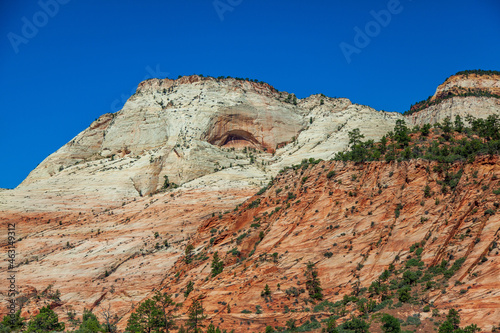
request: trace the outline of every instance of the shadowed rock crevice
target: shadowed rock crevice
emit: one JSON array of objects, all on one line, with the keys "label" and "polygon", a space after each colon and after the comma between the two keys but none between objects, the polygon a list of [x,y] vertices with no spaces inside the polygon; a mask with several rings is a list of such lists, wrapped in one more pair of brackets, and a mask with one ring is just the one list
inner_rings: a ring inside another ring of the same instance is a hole
[{"label": "shadowed rock crevice", "polygon": [[234,147],[236,148],[249,147],[261,148],[261,145],[254,136],[254,135],[244,130],[232,130],[222,134],[222,136],[209,139],[209,143],[216,145],[220,147],[230,148]]},{"label": "shadowed rock crevice", "polygon": [[264,142],[263,136],[263,132],[268,129],[266,125],[260,122],[256,110],[244,109],[246,110],[230,110],[224,111],[212,118],[211,122],[206,131],[203,138],[209,143],[218,147],[231,148],[240,148],[249,147],[261,149],[270,145]]}]

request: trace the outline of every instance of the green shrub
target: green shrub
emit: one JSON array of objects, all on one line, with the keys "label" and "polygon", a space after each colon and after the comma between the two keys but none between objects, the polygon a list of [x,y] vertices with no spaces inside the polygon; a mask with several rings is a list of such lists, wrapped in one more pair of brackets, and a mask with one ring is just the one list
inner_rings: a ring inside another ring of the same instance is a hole
[{"label": "green shrub", "polygon": [[407,268],[412,267],[423,267],[425,264],[417,258],[412,258],[408,260],[405,265]]},{"label": "green shrub", "polygon": [[429,185],[426,185],[424,189],[424,197],[426,198],[430,198],[431,196],[431,189]]},{"label": "green shrub", "polygon": [[275,331],[272,326],[266,326],[265,333],[274,333]]},{"label": "green shrub", "polygon": [[21,310],[18,310],[13,316],[11,315],[5,315],[3,318],[2,322],[0,322],[0,332],[8,332],[17,331],[21,329],[25,326],[25,318],[21,316]]},{"label": "green shrub", "polygon": [[452,277],[461,267],[464,262],[465,262],[465,258],[459,258],[461,259],[457,259],[449,270],[445,270],[443,273],[444,277],[448,279]]},{"label": "green shrub", "polygon": [[334,312],[335,310],[335,308],[339,307],[341,304],[339,302],[335,303],[330,302],[326,300],[321,302],[313,308],[313,312],[321,312],[325,311]]},{"label": "green shrub", "polygon": [[250,209],[255,208],[259,206],[261,200],[259,199],[257,199],[253,201],[249,204],[248,208]]},{"label": "green shrub", "polygon": [[484,215],[490,215],[490,216],[495,214],[495,210],[491,209],[487,209],[486,211],[485,209]]},{"label": "green shrub", "polygon": [[398,319],[388,314],[384,314],[381,319],[382,324],[381,328],[383,332],[388,333],[392,333],[401,332],[400,323]]},{"label": "green shrub", "polygon": [[345,330],[350,330],[356,333],[369,333],[369,330],[370,324],[364,321],[363,319],[359,318],[353,318],[343,323],[340,327]]},{"label": "green shrub", "polygon": [[328,171],[327,178],[330,179],[336,175],[336,172],[334,171],[330,171],[329,173]]},{"label": "green shrub", "polygon": [[411,325],[418,326],[422,323],[421,322],[420,318],[418,314],[416,314],[408,317],[406,323],[405,321],[405,325]]},{"label": "green shrub", "polygon": [[257,192],[257,195],[261,195],[265,193],[267,190],[267,186],[262,188]]},{"label": "green shrub", "polygon": [[65,329],[65,325],[63,322],[59,322],[57,314],[47,306],[41,308],[39,313],[33,318],[29,321],[26,332],[28,333],[33,332],[37,333],[41,332],[62,331]]},{"label": "green shrub", "polygon": [[423,274],[422,271],[418,270],[419,271],[406,271],[404,272],[402,277],[402,281],[404,285],[411,285],[415,283],[421,276]]},{"label": "green shrub", "polygon": [[404,286],[404,287],[398,290],[398,298],[400,302],[408,302],[411,298],[411,293],[410,295],[411,288],[408,286]]}]

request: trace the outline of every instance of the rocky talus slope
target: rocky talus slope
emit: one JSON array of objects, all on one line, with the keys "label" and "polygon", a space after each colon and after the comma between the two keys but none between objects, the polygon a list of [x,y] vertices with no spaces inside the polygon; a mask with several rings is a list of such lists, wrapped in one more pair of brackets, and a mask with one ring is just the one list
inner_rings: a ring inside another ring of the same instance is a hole
[{"label": "rocky talus slope", "polygon": [[[324,319],[335,313],[360,313],[355,301],[336,306],[311,302],[304,284],[307,262],[316,264],[325,300],[334,304],[352,293],[380,303],[384,295],[371,295],[366,289],[393,263],[391,279],[401,279],[405,270],[417,270],[406,266],[410,256],[423,261],[423,273],[447,260],[446,270],[462,259],[450,278],[434,274],[434,286],[412,285],[413,303],[387,305],[383,311],[404,319],[419,312],[422,325],[416,331],[433,331],[434,323],[443,319],[422,310],[428,304],[441,313],[451,307],[461,309],[463,324],[476,323],[487,331],[500,323],[500,269],[497,245],[500,225],[498,214],[500,165],[497,157],[478,157],[474,163],[453,165],[450,173],[464,170],[454,191],[441,193],[442,172],[433,170],[437,163],[420,160],[363,163],[335,162],[305,163],[299,168],[280,173],[283,168],[310,158],[329,160],[338,152],[347,149],[349,132],[358,127],[367,139],[380,139],[402,118],[411,126],[438,122],[448,116],[469,114],[483,118],[500,112],[499,99],[482,96],[453,97],[406,116],[316,94],[300,100],[265,83],[191,76],[173,80],[152,79],[141,83],[136,93],[118,113],[103,115],[70,142],[45,159],[15,190],[0,190],[0,229],[7,230],[7,223],[16,223],[18,302],[23,304],[23,315],[30,318],[46,303],[67,323],[69,309],[81,315],[84,308],[91,309],[102,319],[102,311],[109,308],[117,317],[121,332],[135,306],[159,290],[170,292],[182,306],[177,312],[179,323],[186,319],[186,309],[194,298],[201,296],[209,321],[223,328],[254,332],[263,331],[266,325],[283,326],[292,318],[299,324]],[[498,87],[489,79],[471,79],[453,78],[438,88],[437,95],[455,86]],[[216,250],[225,263],[223,273],[211,278],[211,259]],[[0,289],[0,318],[6,313],[7,292]],[[194,246],[191,263],[186,263],[185,251],[188,243]],[[180,187],[163,190],[165,176]],[[1,253],[7,248],[7,237],[0,237]],[[260,296],[266,284],[272,289],[269,297]],[[187,283],[194,282],[194,290],[185,298]],[[266,190],[255,194],[274,177],[274,181]],[[1,266],[0,277],[4,281],[8,270]],[[417,242],[420,253],[417,257],[411,249]],[[373,332],[380,332],[378,322],[372,322]]]}]

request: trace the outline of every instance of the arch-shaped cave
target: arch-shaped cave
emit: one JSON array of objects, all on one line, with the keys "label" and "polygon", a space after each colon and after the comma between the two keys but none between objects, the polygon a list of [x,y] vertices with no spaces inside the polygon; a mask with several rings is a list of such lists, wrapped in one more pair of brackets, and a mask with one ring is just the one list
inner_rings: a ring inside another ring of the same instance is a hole
[{"label": "arch-shaped cave", "polygon": [[261,145],[254,135],[247,131],[238,129],[225,132],[218,136],[209,139],[208,142],[214,145],[221,147],[225,147],[229,148],[233,147],[238,148],[248,147],[261,148]]}]

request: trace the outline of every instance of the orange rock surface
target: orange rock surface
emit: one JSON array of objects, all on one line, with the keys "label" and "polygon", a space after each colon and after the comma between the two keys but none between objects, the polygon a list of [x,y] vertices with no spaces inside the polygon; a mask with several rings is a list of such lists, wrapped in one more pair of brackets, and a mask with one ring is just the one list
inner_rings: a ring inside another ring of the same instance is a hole
[{"label": "orange rock surface", "polygon": [[[325,299],[334,303],[357,288],[367,287],[392,263],[398,266],[408,256],[411,244],[426,241],[422,258],[426,265],[434,265],[445,259],[452,261],[465,257],[465,262],[443,290],[432,290],[421,297],[422,305],[431,302],[442,312],[451,307],[460,309],[463,324],[475,323],[487,330],[498,323],[500,316],[500,258],[495,245],[499,238],[500,216],[484,214],[487,209],[496,209],[500,197],[492,192],[500,187],[498,158],[481,157],[472,164],[456,164],[450,172],[464,171],[456,190],[445,194],[441,193],[442,174],[432,171],[435,163],[419,160],[398,163],[374,162],[362,164],[327,162],[281,173],[263,194],[254,196],[245,201],[255,190],[222,191],[194,190],[160,194],[101,211],[27,213],[1,212],[2,231],[7,223],[15,222],[19,240],[17,244],[18,280],[20,295],[26,302],[22,313],[28,317],[44,304],[50,304],[65,321],[67,309],[74,309],[79,314],[87,307],[98,313],[109,306],[120,319],[118,326],[122,331],[134,305],[153,295],[155,290],[161,289],[173,295],[176,302],[184,302],[178,313],[181,323],[193,298],[201,297],[208,317],[206,321],[227,329],[238,327],[236,331],[263,331],[266,325],[285,326],[286,321],[293,318],[302,323],[313,315],[319,320],[330,316],[323,312],[314,313],[306,291],[297,298],[287,296],[285,291],[291,287],[304,288],[306,262],[316,263]],[[211,278],[211,257],[216,250],[225,263],[223,273]],[[44,296],[37,298],[51,284],[62,293],[59,302]],[[187,244],[194,245],[194,261],[185,264],[184,251]],[[260,293],[267,283],[271,290],[271,300],[267,303]],[[398,312],[402,318],[421,310],[403,307]],[[194,291],[185,299],[183,293],[188,281],[194,282]],[[426,185],[430,186],[431,196],[426,198],[423,191]],[[398,218],[394,212],[398,205],[402,206]],[[327,178],[329,171],[335,171],[335,176]],[[430,313],[422,313],[422,319],[430,317]],[[169,248],[160,247],[166,239]],[[257,304],[263,313],[256,314]],[[229,314],[226,303],[232,308]]]}]

